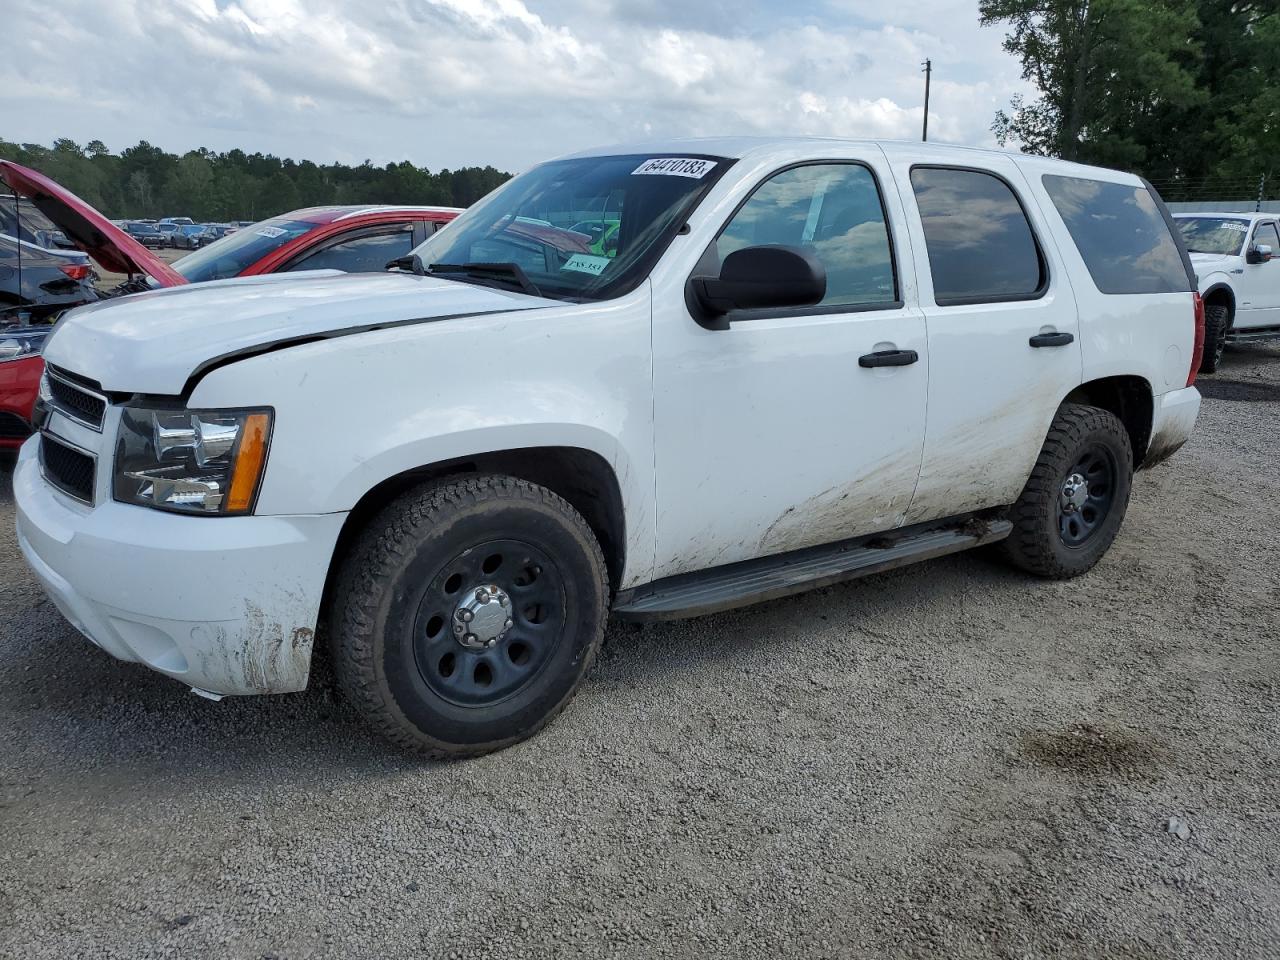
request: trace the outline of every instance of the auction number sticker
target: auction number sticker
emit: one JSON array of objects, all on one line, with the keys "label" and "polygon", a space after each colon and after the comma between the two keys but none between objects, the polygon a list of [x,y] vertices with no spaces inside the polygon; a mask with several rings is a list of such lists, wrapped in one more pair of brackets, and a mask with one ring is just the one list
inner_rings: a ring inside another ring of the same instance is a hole
[{"label": "auction number sticker", "polygon": [[1228,221],[1221,224],[1221,229],[1242,233],[1248,233],[1248,225],[1241,223]]},{"label": "auction number sticker", "polygon": [[632,175],[656,175],[677,176],[696,179],[700,179],[717,166],[717,161],[692,158],[653,158],[646,161],[634,170]]},{"label": "auction number sticker", "polygon": [[273,227],[261,227],[255,231],[256,234],[262,236],[272,239],[278,238],[286,233],[284,229]]},{"label": "auction number sticker", "polygon": [[599,276],[612,260],[608,257],[585,254],[574,254],[562,267],[562,271],[573,271],[582,272]]}]

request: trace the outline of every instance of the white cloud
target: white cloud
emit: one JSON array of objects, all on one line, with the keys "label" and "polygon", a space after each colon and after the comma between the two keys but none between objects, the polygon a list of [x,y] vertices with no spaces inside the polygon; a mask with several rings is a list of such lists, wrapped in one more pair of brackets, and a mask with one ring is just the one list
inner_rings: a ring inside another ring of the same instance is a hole
[{"label": "white cloud", "polygon": [[169,150],[239,147],[320,161],[410,160],[433,168],[478,163],[513,169],[591,144],[642,137],[746,133],[912,138],[922,120],[919,60],[932,56],[936,71],[930,130],[939,139],[988,144],[992,113],[1023,87],[1015,64],[999,48],[1000,33],[977,28],[976,0],[898,0],[889,13],[865,0],[822,0],[785,9],[712,0],[703,4],[662,0],[252,0],[9,0],[6,22],[15,43],[0,67],[0,109],[8,119],[0,137],[47,142],[58,136],[103,140],[116,150],[144,138]]}]

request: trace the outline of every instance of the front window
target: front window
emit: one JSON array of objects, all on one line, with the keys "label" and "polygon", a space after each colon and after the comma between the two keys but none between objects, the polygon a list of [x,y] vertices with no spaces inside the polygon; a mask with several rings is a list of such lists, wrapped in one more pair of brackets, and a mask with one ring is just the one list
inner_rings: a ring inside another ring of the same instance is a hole
[{"label": "front window", "polygon": [[1248,233],[1249,221],[1233,218],[1179,217],[1175,219],[1188,251],[1194,253],[1239,256]]},{"label": "front window", "polygon": [[505,287],[561,300],[592,301],[620,296],[640,284],[692,210],[733,161],[708,156],[624,155],[592,157],[549,162],[517,177],[459,216],[448,229],[434,235],[414,251],[429,272],[451,279]]},{"label": "front window", "polygon": [[173,263],[173,267],[190,282],[200,282],[234,277],[266,255],[316,227],[314,223],[281,219],[270,219],[228,235]]}]

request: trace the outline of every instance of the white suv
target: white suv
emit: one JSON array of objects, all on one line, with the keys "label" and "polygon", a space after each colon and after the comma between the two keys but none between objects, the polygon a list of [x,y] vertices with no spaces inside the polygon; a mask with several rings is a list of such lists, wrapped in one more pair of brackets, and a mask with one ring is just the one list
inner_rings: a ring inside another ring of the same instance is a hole
[{"label": "white suv", "polygon": [[[1189,264],[1159,199],[1134,175],[1002,153],[920,144],[767,139],[669,142],[579,154],[541,165],[504,185],[382,275],[291,275],[207,283],[118,299],[71,313],[48,340],[38,434],[24,446],[14,475],[20,547],[64,615],[106,652],[156,669],[209,696],[297,691],[307,684],[318,624],[326,626],[340,685],[359,710],[394,741],[431,754],[472,755],[528,737],[566,705],[600,646],[606,615],[658,619],[707,613],[990,543],[1034,575],[1067,578],[1089,569],[1109,547],[1124,517],[1134,468],[1163,460],[1187,440],[1198,414],[1197,300]],[[617,210],[616,250],[567,227]]]},{"label": "white suv", "polygon": [[1206,316],[1204,349],[1201,370],[1209,373],[1217,369],[1225,344],[1280,339],[1280,240],[1276,213],[1181,213],[1175,215],[1175,221],[1183,238],[1198,276],[1198,289],[1204,301]]}]

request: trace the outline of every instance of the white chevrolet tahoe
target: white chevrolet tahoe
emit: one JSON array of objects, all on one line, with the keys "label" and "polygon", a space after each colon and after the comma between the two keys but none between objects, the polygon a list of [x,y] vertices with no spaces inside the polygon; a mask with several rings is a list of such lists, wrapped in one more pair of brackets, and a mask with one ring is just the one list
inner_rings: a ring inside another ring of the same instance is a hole
[{"label": "white chevrolet tahoe", "polygon": [[1280,234],[1275,213],[1187,213],[1174,216],[1197,275],[1198,290],[1204,302],[1206,318],[1203,357],[1200,369],[1205,372],[1215,372],[1226,344],[1280,339]]},{"label": "white chevrolet tahoe", "polygon": [[495,191],[382,275],[250,278],[161,290],[85,307],[66,317],[48,340],[37,435],[24,446],[14,475],[19,543],[30,565],[66,618],[105,651],[160,671],[209,696],[294,692],[307,686],[317,628],[328,638],[340,688],[373,725],[399,743],[433,755],[478,754],[529,737],[567,704],[600,646],[606,617],[673,618],[720,610],[996,542],[1017,567],[1043,577],[1086,572],[1111,545],[1125,514],[1134,469],[1166,458],[1189,438],[1198,412],[1198,303],[1190,266],[1160,199],[1135,175],[1004,153],[908,143],[738,139],[671,142],[587,152],[539,165]]}]

